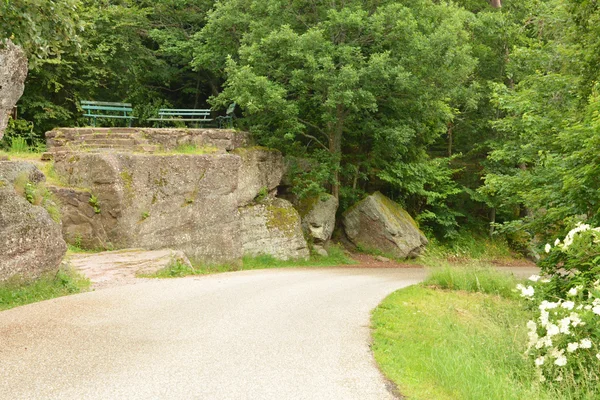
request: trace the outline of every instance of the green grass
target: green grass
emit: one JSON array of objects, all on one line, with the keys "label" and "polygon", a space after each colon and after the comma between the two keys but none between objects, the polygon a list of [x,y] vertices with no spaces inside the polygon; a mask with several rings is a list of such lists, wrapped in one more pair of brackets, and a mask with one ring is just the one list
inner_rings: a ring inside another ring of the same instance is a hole
[{"label": "green grass", "polygon": [[168,155],[185,154],[196,155],[211,154],[217,152],[218,148],[211,146],[198,146],[194,144],[183,144],[175,147],[174,149],[170,150],[159,151],[154,153],[156,155]]},{"label": "green grass", "polygon": [[255,257],[244,256],[241,265],[222,264],[216,265],[197,265],[190,267],[180,263],[176,263],[151,275],[145,275],[142,277],[159,278],[170,278],[187,276],[192,275],[202,275],[216,273],[246,270],[294,267],[326,267],[353,264],[357,262],[347,257],[341,248],[331,245],[328,249],[329,256],[325,257],[313,254],[309,260],[279,260],[269,255],[263,255]]},{"label": "green grass", "polygon": [[470,233],[463,233],[450,243],[442,243],[434,239],[430,239],[430,242],[427,246],[424,253],[413,262],[428,266],[439,266],[440,264],[474,262],[481,264],[500,263],[504,261],[513,261],[522,257],[510,249],[506,241],[500,238],[491,239],[483,236]]},{"label": "green grass", "polygon": [[38,279],[30,282],[25,282],[15,279],[0,284],[0,310],[4,310],[31,303],[81,292],[87,290],[90,285],[89,281],[71,269],[60,269],[58,272],[44,275]]},{"label": "green grass", "polygon": [[[518,301],[488,294],[459,291],[445,291],[416,286],[396,292],[383,301],[372,314],[373,338],[373,349],[376,360],[385,375],[396,384],[400,393],[412,400],[427,399],[488,400],[557,399],[556,394],[552,395],[539,385],[530,361],[524,358],[527,339],[525,325],[530,316],[523,308]],[[433,280],[444,282],[444,278],[439,276]]]},{"label": "green grass", "polygon": [[424,282],[424,285],[447,290],[460,290],[470,292],[478,292],[501,296],[507,298],[519,299],[519,295],[515,292],[515,287],[518,281],[514,276],[495,270],[491,268],[466,266],[466,267],[446,267],[432,269]]}]

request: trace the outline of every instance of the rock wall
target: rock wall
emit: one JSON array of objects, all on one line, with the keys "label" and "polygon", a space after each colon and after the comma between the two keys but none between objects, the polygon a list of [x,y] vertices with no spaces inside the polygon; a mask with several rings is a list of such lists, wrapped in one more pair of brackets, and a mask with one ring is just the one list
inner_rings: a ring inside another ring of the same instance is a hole
[{"label": "rock wall", "polygon": [[48,271],[56,271],[59,266],[66,251],[66,244],[62,237],[60,225],[52,219],[49,213],[42,207],[31,204],[22,194],[16,192],[14,185],[15,181],[23,177],[33,184],[42,182],[46,177],[31,163],[3,161],[0,164],[0,282],[15,276],[26,278],[35,278]]},{"label": "rock wall", "polygon": [[160,155],[120,152],[80,152],[55,154],[55,170],[65,183],[65,188],[53,188],[53,192],[61,199],[62,206],[63,234],[68,241],[94,248],[98,247],[119,249],[136,247],[148,249],[171,248],[181,250],[192,260],[211,264],[239,262],[246,248],[243,243],[254,240],[273,243],[263,248],[264,252],[282,258],[304,257],[304,253],[295,250],[307,245],[300,233],[301,244],[285,245],[279,234],[260,228],[253,231],[243,228],[245,212],[240,212],[239,207],[249,205],[261,193],[275,190],[282,175],[282,158],[280,152],[259,148],[247,148],[241,153],[221,153],[198,155],[171,154]]},{"label": "rock wall", "polygon": [[221,152],[230,151],[243,146],[247,146],[249,142],[248,134],[244,132],[221,129],[187,129],[165,128],[103,128],[87,127],[85,128],[57,128],[45,134],[48,152],[52,153],[61,152],[69,152],[81,150],[89,151],[96,150],[110,150],[130,152],[161,152],[174,150],[181,146],[193,145],[200,148],[207,147]]},{"label": "rock wall", "polygon": [[3,136],[8,122],[9,115],[24,91],[24,84],[27,74],[28,68],[28,64],[26,56],[24,52],[20,47],[15,45],[9,40],[4,41],[0,39],[0,140]]}]

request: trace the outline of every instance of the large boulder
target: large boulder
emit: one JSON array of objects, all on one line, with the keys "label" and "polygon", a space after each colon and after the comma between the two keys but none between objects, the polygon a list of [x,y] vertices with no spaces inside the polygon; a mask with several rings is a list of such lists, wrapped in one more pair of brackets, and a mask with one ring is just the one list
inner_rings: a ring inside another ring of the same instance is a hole
[{"label": "large boulder", "polygon": [[347,237],[357,246],[365,250],[377,251],[403,258],[418,256],[422,251],[428,242],[411,216],[395,202],[380,193],[376,192],[356,204],[346,211],[343,216],[343,223]]},{"label": "large boulder", "polygon": [[303,236],[299,214],[287,200],[277,199],[267,199],[262,203],[254,204],[240,208],[241,228],[241,236],[244,255],[254,256],[263,255],[270,255],[275,258],[284,260],[293,259],[306,259],[310,256],[307,244]]},{"label": "large boulder", "polygon": [[60,225],[54,221],[44,208],[30,204],[25,198],[15,192],[12,183],[0,177],[0,281],[16,276],[30,279],[35,278],[48,271],[56,271],[60,264],[66,251],[66,245],[62,237]]},{"label": "large boulder", "polygon": [[20,47],[15,45],[9,40],[4,41],[0,39],[0,139],[1,139],[7,126],[10,113],[23,93],[24,89],[24,84],[27,74],[28,67],[27,58],[24,52]]},{"label": "large boulder", "polygon": [[[72,241],[77,234],[82,243],[102,243],[104,247],[117,249],[132,248],[158,249],[171,248],[183,251],[192,260],[208,263],[226,263],[240,260],[242,254],[239,230],[238,206],[236,192],[241,161],[238,156],[226,154],[200,155],[155,155],[126,153],[87,153],[56,154],[55,169],[69,187],[81,188],[90,193],[89,198],[83,194],[56,191],[65,203],[62,210],[68,218],[63,220],[68,239]],[[94,216],[84,204],[92,205]]]},{"label": "large boulder", "polygon": [[327,194],[322,195],[300,201],[298,208],[302,219],[302,225],[304,232],[312,238],[315,243],[320,243],[327,242],[331,237],[335,227],[335,219],[338,206],[338,201],[333,195]]}]

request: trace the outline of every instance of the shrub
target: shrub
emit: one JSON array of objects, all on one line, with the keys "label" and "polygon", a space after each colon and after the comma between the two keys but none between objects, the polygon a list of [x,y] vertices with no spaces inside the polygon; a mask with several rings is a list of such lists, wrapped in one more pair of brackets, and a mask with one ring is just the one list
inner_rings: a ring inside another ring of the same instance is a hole
[{"label": "shrub", "polygon": [[600,229],[580,224],[568,233],[562,242],[557,238],[553,246],[549,243],[544,247],[547,255],[539,264],[543,275],[529,277],[530,282],[526,285],[517,285],[522,297],[527,298],[534,309],[535,319],[528,322],[529,347],[527,353],[541,380],[566,392],[577,398],[596,398],[600,392],[600,278]]}]

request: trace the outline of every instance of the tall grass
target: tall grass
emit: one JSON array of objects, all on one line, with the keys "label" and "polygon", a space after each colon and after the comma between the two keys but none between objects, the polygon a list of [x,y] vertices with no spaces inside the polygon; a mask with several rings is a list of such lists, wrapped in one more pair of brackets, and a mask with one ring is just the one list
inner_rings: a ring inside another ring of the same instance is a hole
[{"label": "tall grass", "polygon": [[423,255],[418,258],[417,262],[427,265],[434,266],[447,262],[469,262],[476,261],[482,263],[496,262],[511,259],[520,258],[520,255],[511,250],[506,241],[501,238],[496,238],[492,239],[479,235],[473,234],[469,232],[460,235],[450,242],[443,243],[435,239],[431,239]]},{"label": "tall grass", "polygon": [[444,399],[503,400],[542,399],[556,399],[561,398],[541,387],[534,370],[523,356],[527,344],[526,323],[530,316],[517,301],[486,294],[435,290],[416,285],[392,294],[374,311],[372,319],[373,331],[373,349],[377,362],[386,376],[397,384],[402,395],[414,400]]},{"label": "tall grass", "polygon": [[507,298],[518,298],[515,288],[518,281],[514,276],[490,268],[480,267],[444,267],[431,270],[428,276],[424,281],[424,285],[447,290],[460,290],[470,292],[478,292],[501,296]]}]

